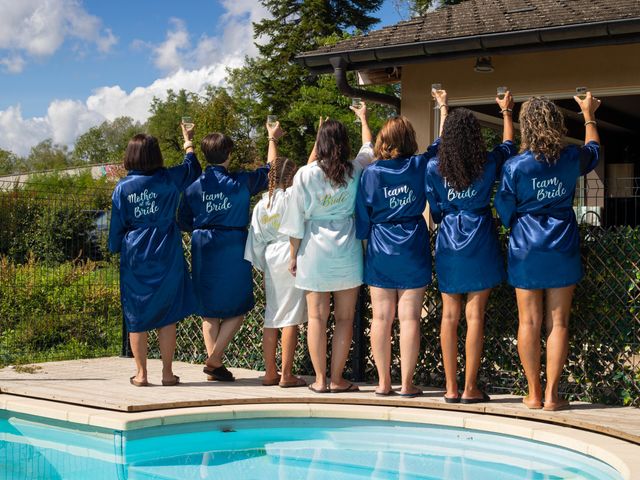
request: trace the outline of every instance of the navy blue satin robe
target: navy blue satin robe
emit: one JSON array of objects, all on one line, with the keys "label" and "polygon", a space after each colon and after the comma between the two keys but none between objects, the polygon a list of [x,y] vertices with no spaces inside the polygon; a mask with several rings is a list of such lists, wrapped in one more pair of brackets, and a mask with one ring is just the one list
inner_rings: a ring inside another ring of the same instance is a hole
[{"label": "navy blue satin robe", "polygon": [[371,164],[362,174],[356,201],[356,235],[358,239],[368,240],[364,266],[364,283],[371,286],[393,289],[411,289],[424,287],[432,282],[432,266],[428,230],[423,214],[426,204],[424,181],[426,169],[430,158],[437,154],[439,140],[435,141],[425,153],[409,157],[402,157],[386,160],[379,160]]},{"label": "navy blue satin robe", "polygon": [[581,147],[574,145],[564,148],[559,158],[554,164],[536,160],[531,152],[527,151],[510,159],[504,166],[501,183],[495,199],[495,206],[504,225],[511,228],[508,255],[508,282],[516,288],[529,289],[559,288],[576,284],[583,276],[580,254],[580,236],[573,206],[576,183],[579,177],[593,170],[599,161],[599,144],[591,142]]},{"label": "navy blue satin robe", "polygon": [[510,140],[501,144],[488,154],[482,177],[477,180],[465,191],[458,192],[448,184],[439,171],[437,158],[432,159],[428,165],[426,181],[427,194],[434,222],[440,224],[436,238],[435,263],[439,291],[450,294],[474,292],[494,287],[505,280],[504,263],[490,206],[493,187],[499,177],[503,163],[511,156],[517,153],[514,145]]},{"label": "navy blue satin robe", "polygon": [[201,177],[186,190],[178,211],[178,222],[183,230],[193,232],[191,244],[193,283],[198,305],[198,314],[209,318],[227,318],[245,314],[254,307],[253,285],[251,263],[244,259],[244,254],[250,211],[250,197],[267,188],[269,165],[261,167],[252,172],[229,173],[223,166],[209,165]]},{"label": "navy blue satin robe", "polygon": [[123,314],[128,332],[143,332],[172,324],[195,312],[195,301],[187,265],[184,256],[180,231],[176,223],[176,210],[182,193],[201,173],[201,167],[194,153],[188,153],[182,164],[171,168],[162,168],[152,172],[131,171],[116,185],[112,197],[112,210],[108,244],[110,252],[120,253],[120,285]]}]

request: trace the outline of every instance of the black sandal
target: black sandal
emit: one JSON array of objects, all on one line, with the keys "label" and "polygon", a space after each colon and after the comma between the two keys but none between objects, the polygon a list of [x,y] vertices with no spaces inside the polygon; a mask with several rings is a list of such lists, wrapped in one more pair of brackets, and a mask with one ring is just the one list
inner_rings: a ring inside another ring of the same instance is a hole
[{"label": "black sandal", "polygon": [[235,381],[233,374],[223,365],[219,367],[214,368],[204,365],[203,372],[214,380],[225,382],[231,382]]},{"label": "black sandal", "polygon": [[461,402],[461,395],[459,394],[458,393],[457,397],[448,397],[445,395],[443,396],[445,403],[452,404],[456,404]]},{"label": "black sandal", "polygon": [[489,402],[491,399],[487,393],[483,391],[482,393],[482,397],[478,398],[460,398],[460,403],[465,404],[475,404],[480,403]]}]

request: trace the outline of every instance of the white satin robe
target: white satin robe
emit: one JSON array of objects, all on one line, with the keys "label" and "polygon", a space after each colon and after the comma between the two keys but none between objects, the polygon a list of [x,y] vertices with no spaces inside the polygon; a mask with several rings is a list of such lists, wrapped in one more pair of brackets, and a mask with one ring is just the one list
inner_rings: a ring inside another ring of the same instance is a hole
[{"label": "white satin robe", "polygon": [[289,236],[277,232],[287,200],[288,192],[276,188],[270,208],[267,208],[268,202],[268,193],[264,193],[261,199],[254,208],[245,250],[244,258],[253,264],[256,269],[264,272],[266,299],[265,317],[264,328],[280,328],[302,324],[307,321],[307,312],[304,291],[295,287],[294,283],[295,279],[288,271],[289,257]]},{"label": "white satin robe", "polygon": [[361,242],[356,239],[354,217],[355,201],[361,173],[373,160],[373,149],[371,143],[366,143],[361,148],[357,156],[352,162],[354,169],[346,187],[336,187],[331,184],[319,166],[314,162],[299,169],[294,178],[289,201],[285,210],[279,232],[291,237],[302,239],[297,258],[297,273],[294,285],[300,289],[318,292],[331,292],[349,289],[361,285],[363,280],[363,256]]}]

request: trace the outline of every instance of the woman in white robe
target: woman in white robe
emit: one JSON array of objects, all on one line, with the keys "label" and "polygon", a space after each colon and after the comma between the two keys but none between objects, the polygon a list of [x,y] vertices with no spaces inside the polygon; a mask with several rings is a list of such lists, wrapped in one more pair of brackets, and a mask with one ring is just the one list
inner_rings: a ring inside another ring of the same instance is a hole
[{"label": "woman in white robe", "polygon": [[[362,147],[354,160],[349,159],[349,142],[346,129],[340,122],[329,120],[321,124],[309,164],[299,169],[294,179],[291,194],[280,227],[280,232],[289,236],[291,245],[290,271],[296,277],[295,286],[306,291],[308,314],[308,346],[316,377],[315,382],[308,388],[317,393],[357,391],[357,387],[342,377],[351,344],[355,306],[363,274],[363,256],[361,243],[355,238],[354,208],[360,175],[373,159],[372,135],[368,125],[366,105],[358,109],[352,108],[362,124]],[[332,344],[330,383],[328,385],[326,367],[327,329],[331,293],[333,293],[335,326]]]},{"label": "woman in white robe", "polygon": [[[263,272],[266,297],[265,317],[263,335],[263,354],[265,365],[265,375],[262,381],[264,386],[277,385],[283,388],[306,386],[306,382],[292,373],[298,334],[298,326],[307,320],[306,304],[303,291],[295,287],[295,280],[288,271],[289,259],[289,237],[278,232],[289,193],[287,188],[291,186],[297,167],[293,161],[283,157],[278,157],[277,142],[283,133],[278,123],[271,129],[268,125],[269,137],[269,160],[272,164],[268,175],[269,183],[269,190],[255,206],[245,249],[244,259],[253,264],[254,268]],[[276,358],[279,329],[282,329],[282,374],[278,373]]]}]

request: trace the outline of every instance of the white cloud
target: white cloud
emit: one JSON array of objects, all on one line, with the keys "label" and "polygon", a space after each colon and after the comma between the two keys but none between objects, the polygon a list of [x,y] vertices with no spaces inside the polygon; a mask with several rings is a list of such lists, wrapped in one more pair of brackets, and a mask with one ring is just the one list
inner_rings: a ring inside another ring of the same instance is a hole
[{"label": "white cloud", "polygon": [[[94,44],[100,52],[108,52],[117,41],[111,30],[103,28],[101,20],[86,11],[78,0],[0,0],[0,50],[5,50],[10,54],[0,62],[9,73],[19,73],[25,66],[24,56],[35,57],[48,57],[58,50],[66,38]],[[11,62],[12,59],[20,58],[22,62]]]},{"label": "white cloud", "polygon": [[[227,68],[240,66],[245,56],[255,54],[252,33],[252,23],[266,16],[267,12],[253,0],[221,0],[227,12],[218,20],[222,31],[219,36],[204,35],[197,40],[195,48],[190,48],[192,43],[186,25],[182,20],[172,19],[164,42],[155,46],[138,39],[132,43],[132,48],[151,47],[154,64],[170,73],[146,86],[140,86],[128,92],[117,85],[97,88],[85,101],[63,99],[52,101],[44,117],[24,118],[19,105],[10,107],[0,112],[0,148],[10,150],[20,155],[26,155],[32,146],[47,138],[51,138],[58,143],[70,145],[82,133],[105,120],[112,120],[120,116],[129,116],[136,120],[143,122],[148,118],[150,105],[154,97],[165,98],[167,90],[185,90],[203,94],[209,85],[219,86],[224,84]],[[0,64],[10,67],[0,58]],[[0,5],[4,5],[7,0],[0,0]],[[2,44],[2,33],[0,33],[0,47]],[[100,38],[107,39],[108,35],[104,35]]]}]

